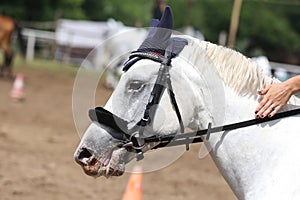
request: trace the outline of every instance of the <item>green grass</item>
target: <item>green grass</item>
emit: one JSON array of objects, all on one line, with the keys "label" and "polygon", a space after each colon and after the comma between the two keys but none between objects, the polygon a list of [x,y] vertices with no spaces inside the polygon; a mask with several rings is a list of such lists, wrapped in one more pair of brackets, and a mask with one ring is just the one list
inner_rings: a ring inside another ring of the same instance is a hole
[{"label": "green grass", "polygon": [[70,75],[71,76],[75,77],[78,69],[80,68],[78,66],[74,66],[60,62],[53,60],[35,59],[31,61],[27,61],[19,56],[16,56],[13,63],[14,67],[14,70],[17,71],[22,70],[22,68],[30,68],[40,70],[44,70],[48,71],[52,73],[65,73]]},{"label": "green grass", "polygon": [[[90,76],[94,78],[99,76],[100,74],[104,76],[101,77],[100,84],[101,82],[102,84],[105,79],[105,72],[103,75],[102,72],[81,68],[78,66],[63,63],[58,61],[52,60],[39,59],[35,59],[31,61],[26,61],[18,55],[16,56],[15,56],[13,65],[14,67],[14,72],[22,71],[24,68],[28,68],[36,70],[40,70],[48,72],[55,74],[65,74],[67,75],[75,78],[79,69],[80,69],[80,73],[84,73],[85,76]],[[0,55],[0,59],[1,61],[1,57]]]}]

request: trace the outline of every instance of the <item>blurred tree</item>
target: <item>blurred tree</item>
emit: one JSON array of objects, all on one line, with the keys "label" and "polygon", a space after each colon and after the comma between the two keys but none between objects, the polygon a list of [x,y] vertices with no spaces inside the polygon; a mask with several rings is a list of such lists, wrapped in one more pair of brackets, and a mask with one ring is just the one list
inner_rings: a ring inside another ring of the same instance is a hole
[{"label": "blurred tree", "polygon": [[[299,0],[244,0],[243,3],[240,16],[240,23],[237,35],[237,46],[238,50],[249,56],[256,55],[258,51],[266,54],[271,60],[288,61],[290,56],[296,58],[300,64],[300,5]],[[134,26],[136,25],[148,27],[151,16],[151,10],[155,0],[126,0],[122,1],[118,0],[38,0],[0,0],[0,11],[18,20],[27,21],[31,20],[38,21],[54,20],[58,17],[76,19],[99,20],[106,20],[109,18],[113,18],[122,22],[127,25]],[[174,15],[174,27],[177,29],[185,26],[190,25],[200,30],[204,35],[207,40],[217,43],[220,31],[229,31],[230,18],[232,10],[233,0],[168,0],[167,2],[172,8]]]},{"label": "blurred tree", "polygon": [[1,0],[0,8],[1,12],[18,20],[27,21],[38,21],[55,20],[56,14],[59,9],[61,12],[61,17],[67,18],[78,19],[82,19],[86,18],[84,13],[81,7],[82,3],[86,0],[38,0],[40,1],[32,0]]},{"label": "blurred tree", "polygon": [[284,5],[278,6],[278,4],[267,4],[263,2],[246,2],[243,6],[241,16],[239,34],[239,39],[247,38],[249,45],[244,49],[240,49],[250,56],[254,56],[251,53],[259,48],[272,60],[276,60],[280,61],[297,52],[300,52],[300,27],[295,26],[295,22],[297,24],[299,20],[296,20],[296,18],[300,19],[300,12],[296,13],[293,6]]},{"label": "blurred tree", "polygon": [[62,13],[62,17],[64,18],[79,19],[86,19],[86,16],[83,9],[81,7],[85,0],[49,0],[52,4],[52,10],[58,11],[56,10],[59,9],[60,9]]},{"label": "blurred tree", "polygon": [[103,21],[107,19],[107,14],[106,14],[104,9],[105,3],[103,0],[85,0],[82,5],[82,8],[86,17],[91,20],[98,21]]},{"label": "blurred tree", "polygon": [[17,20],[24,18],[24,12],[25,2],[21,0],[1,0],[0,7],[0,11],[3,15],[7,15],[15,19],[19,19]]},{"label": "blurred tree", "polygon": [[116,0],[104,0],[104,11],[107,17],[116,19],[128,25],[134,26],[138,24],[139,26],[144,25],[142,26],[147,26],[149,25],[149,21],[151,17],[151,12],[152,4],[154,1],[153,2],[148,0],[128,0],[124,1]]},{"label": "blurred tree", "polygon": [[[237,35],[237,49],[248,56],[258,56],[258,53],[268,56],[271,60],[275,60],[283,62],[292,62],[292,59],[296,59],[298,64],[300,63],[300,55],[300,3],[296,0],[287,0],[283,1],[279,0],[270,1],[260,0],[244,0],[241,11],[239,28]],[[188,0],[168,1],[173,8],[175,20],[175,27],[178,28],[187,25],[191,25],[201,30],[207,40],[217,43],[220,32],[224,30],[229,31],[230,18],[232,10],[233,0]]]}]

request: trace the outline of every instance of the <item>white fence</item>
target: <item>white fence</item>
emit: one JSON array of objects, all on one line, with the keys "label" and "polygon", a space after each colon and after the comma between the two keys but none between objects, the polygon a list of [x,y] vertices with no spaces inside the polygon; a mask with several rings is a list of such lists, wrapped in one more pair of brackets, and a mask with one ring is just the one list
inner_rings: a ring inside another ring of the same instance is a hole
[{"label": "white fence", "polygon": [[112,20],[107,21],[109,22],[95,22],[87,21],[69,20],[63,19],[57,21],[56,28],[55,32],[26,28],[23,29],[22,32],[23,37],[27,38],[27,42],[26,57],[27,60],[33,60],[35,53],[35,48],[38,43],[46,43],[51,45],[55,52],[54,55],[55,59],[69,63],[80,63],[95,46],[103,42],[108,35],[107,34],[112,27],[116,24],[121,24]]},{"label": "white fence", "polygon": [[110,29],[110,22],[97,22],[77,20],[59,20],[57,24],[55,36],[56,36],[56,42],[57,46],[55,54],[55,59],[68,63],[75,64],[81,64],[82,62],[95,47],[100,44],[108,37],[108,33]]},{"label": "white fence", "polygon": [[288,64],[274,62],[270,62],[271,68],[275,70],[279,70],[283,69],[290,73],[295,74],[300,74],[300,66]]},{"label": "white fence", "polygon": [[56,42],[55,37],[55,32],[37,30],[35,29],[24,28],[22,31],[22,35],[26,37],[27,37],[27,41],[26,56],[26,60],[33,60],[35,52],[35,49],[36,41],[46,41],[52,43],[54,46]]}]

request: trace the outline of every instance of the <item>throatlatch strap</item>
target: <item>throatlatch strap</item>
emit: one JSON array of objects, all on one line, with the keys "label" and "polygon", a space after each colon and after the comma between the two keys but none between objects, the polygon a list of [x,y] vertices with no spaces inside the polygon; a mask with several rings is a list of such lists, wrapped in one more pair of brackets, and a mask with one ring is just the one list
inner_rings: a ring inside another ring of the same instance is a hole
[{"label": "throatlatch strap", "polygon": [[168,87],[168,91],[172,106],[176,113],[180,127],[180,132],[183,133],[184,133],[184,127],[180,111],[176,100],[175,95],[172,88],[171,81],[168,77],[167,81]]}]

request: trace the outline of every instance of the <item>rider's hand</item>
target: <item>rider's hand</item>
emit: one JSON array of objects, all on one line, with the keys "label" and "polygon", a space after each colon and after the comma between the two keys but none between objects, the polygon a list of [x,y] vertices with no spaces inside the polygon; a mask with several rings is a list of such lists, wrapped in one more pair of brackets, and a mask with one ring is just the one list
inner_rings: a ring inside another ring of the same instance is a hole
[{"label": "rider's hand", "polygon": [[273,84],[268,86],[264,89],[258,92],[259,95],[262,95],[263,98],[257,107],[255,111],[256,117],[259,118],[263,118],[267,116],[270,117],[274,116],[288,101],[292,95],[298,92],[300,92],[300,74],[289,79],[284,82]]},{"label": "rider's hand", "polygon": [[257,119],[258,118],[263,118],[267,116],[270,117],[274,116],[287,102],[290,98],[293,93],[293,89],[289,83],[287,82],[281,82],[283,83],[278,83],[267,86],[266,88],[258,92],[259,95],[262,95],[262,99],[255,111]]}]

